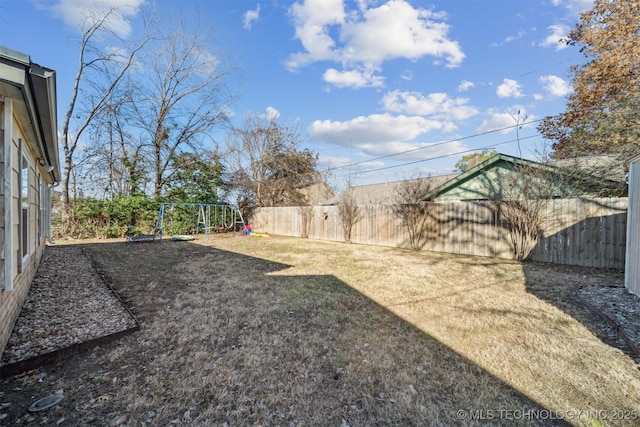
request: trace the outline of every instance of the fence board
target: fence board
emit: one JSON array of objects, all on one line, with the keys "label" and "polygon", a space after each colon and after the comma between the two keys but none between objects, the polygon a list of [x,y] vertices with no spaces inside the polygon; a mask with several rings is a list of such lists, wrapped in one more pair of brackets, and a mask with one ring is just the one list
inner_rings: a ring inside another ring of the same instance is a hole
[{"label": "fence board", "polygon": [[[600,199],[576,199],[552,200],[547,204],[542,237],[532,252],[530,260],[580,266],[624,269],[626,250],[627,210],[628,198]],[[508,258],[512,257],[513,251],[509,233],[504,222],[487,201],[474,202],[455,202],[435,204],[430,214],[431,218],[427,227],[429,237],[422,249],[429,251]],[[352,243],[397,247],[409,247],[408,232],[390,205],[360,205],[361,219],[353,227],[351,239]],[[301,208],[297,207],[259,208],[252,219],[253,230],[272,234],[302,237],[304,228]],[[344,241],[342,228],[337,206],[314,206],[309,223],[309,238],[336,241]]]}]

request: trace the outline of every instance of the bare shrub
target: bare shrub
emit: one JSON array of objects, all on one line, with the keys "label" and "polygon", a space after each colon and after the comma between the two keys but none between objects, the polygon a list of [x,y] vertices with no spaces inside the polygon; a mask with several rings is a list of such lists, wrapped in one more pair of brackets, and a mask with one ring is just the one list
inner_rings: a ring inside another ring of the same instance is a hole
[{"label": "bare shrub", "polygon": [[543,225],[547,217],[547,208],[549,200],[563,193],[565,180],[559,169],[552,168],[545,166],[537,167],[530,165],[514,165],[514,173],[505,175],[493,180],[494,190],[490,202],[500,217],[506,224],[512,244],[514,259],[520,261],[528,259],[543,233]]},{"label": "bare shrub", "polygon": [[513,249],[513,258],[519,261],[523,261],[528,258],[542,235],[542,224],[546,217],[546,208],[548,199],[511,199],[507,200],[492,201],[495,205],[500,215],[506,222],[510,237]]},{"label": "bare shrub", "polygon": [[300,214],[302,227],[301,232],[301,237],[308,238],[311,230],[311,223],[313,216],[313,206],[299,206],[298,210]]},{"label": "bare shrub", "polygon": [[352,231],[354,226],[361,220],[363,216],[360,208],[357,204],[355,196],[352,188],[348,188],[343,194],[338,205],[338,214],[341,220],[344,241],[351,244]]},{"label": "bare shrub", "polygon": [[432,191],[433,187],[432,181],[428,178],[415,178],[402,181],[396,189],[393,209],[395,214],[401,219],[403,224],[406,228],[409,235],[409,241],[410,247],[414,250],[419,250],[425,245],[428,238],[428,224],[430,215],[434,208],[434,204],[429,201],[422,201],[427,194]]}]

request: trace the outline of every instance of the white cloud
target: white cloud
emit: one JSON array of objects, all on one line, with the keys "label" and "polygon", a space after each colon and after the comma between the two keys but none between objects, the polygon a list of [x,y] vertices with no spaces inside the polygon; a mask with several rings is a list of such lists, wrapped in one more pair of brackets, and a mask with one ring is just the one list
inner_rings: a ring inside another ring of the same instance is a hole
[{"label": "white cloud", "polygon": [[351,164],[352,160],[348,157],[342,157],[330,156],[320,155],[318,164],[319,162],[320,169],[330,169],[342,167]]},{"label": "white cloud", "polygon": [[[393,155],[393,158],[389,158],[384,160],[377,160],[365,161],[353,167],[354,170],[361,170],[374,169],[384,167],[394,162],[409,162],[447,156],[468,150],[461,141],[451,141],[446,144],[435,143],[431,142],[413,142],[391,141],[387,143],[359,143],[356,135],[351,141],[350,147],[353,151],[351,155],[356,158],[366,158]],[[340,168],[352,164],[355,160],[351,157],[343,157],[323,156],[321,153],[319,162],[323,167],[332,168]],[[434,171],[429,168],[424,171],[426,174],[430,174]],[[443,174],[452,172],[448,169],[436,174]],[[405,176],[397,178],[398,180],[407,178]]]},{"label": "white cloud", "polygon": [[558,97],[566,96],[572,90],[569,84],[563,79],[557,76],[553,75],[549,75],[547,76],[541,76],[539,79],[542,84],[544,88],[551,96]]},{"label": "white cloud", "polygon": [[262,7],[258,3],[255,10],[249,10],[245,12],[243,26],[246,29],[251,29],[252,24],[253,22],[258,20],[260,16],[260,8]]},{"label": "white cloud", "polygon": [[405,70],[401,75],[400,77],[402,80],[409,81],[413,80],[414,76],[413,71],[411,70]]},{"label": "white cloud", "polygon": [[498,133],[503,134],[507,134],[514,131],[518,123],[523,127],[532,127],[536,117],[527,115],[525,108],[519,104],[506,111],[500,111],[492,109],[488,110],[488,116],[476,130],[479,133],[483,133],[503,129]]},{"label": "white cloud", "polygon": [[[480,126],[475,131],[479,133],[483,133],[512,126],[516,124],[511,115],[505,112],[501,113],[499,112],[491,111],[488,118],[484,120]],[[501,134],[506,134],[514,130],[511,128],[500,131]]]},{"label": "white cloud", "polygon": [[333,68],[329,68],[323,75],[323,79],[328,83],[332,84],[338,87],[351,87],[355,88],[370,87],[380,87],[384,85],[384,77],[373,75],[373,71],[366,71],[362,72],[353,70],[351,71],[339,71]]},{"label": "white cloud", "polygon": [[[439,144],[431,142],[417,142],[392,141],[385,143],[353,144],[355,148],[362,150],[362,156],[385,156],[391,154],[396,155],[391,159],[385,159],[384,162],[401,162],[414,161],[422,159],[432,159],[430,158],[445,156],[460,152],[465,150],[464,145],[461,141],[452,141],[445,144]],[[359,165],[364,168],[380,167],[389,163],[382,163],[378,165],[374,165],[372,161]]]},{"label": "white cloud", "polygon": [[50,7],[54,12],[62,18],[66,25],[73,28],[85,28],[89,25],[93,25],[108,15],[105,21],[105,27],[120,37],[124,38],[128,37],[131,32],[131,28],[130,19],[137,15],[145,0],[61,0]]},{"label": "white cloud", "polygon": [[566,9],[573,18],[579,18],[579,15],[583,12],[593,8],[593,0],[553,0],[552,3],[554,6],[563,7]]},{"label": "white cloud", "polygon": [[379,7],[366,10],[358,20],[354,19],[348,20],[342,28],[341,37],[348,41],[342,54],[344,58],[353,61],[378,64],[390,59],[403,58],[415,60],[427,55],[445,59],[448,67],[456,67],[461,63],[465,56],[458,43],[447,38],[449,26],[442,22],[437,22],[445,16],[425,9],[414,9],[412,5],[403,0],[388,1]]},{"label": "white cloud", "polygon": [[567,44],[563,41],[567,36],[570,30],[568,26],[560,24],[548,26],[548,28],[551,32],[551,33],[540,45],[544,47],[555,47],[555,50],[561,50],[566,48]]},{"label": "white cloud", "polygon": [[416,92],[404,92],[396,90],[388,93],[384,96],[382,101],[385,109],[388,111],[413,115],[430,116],[431,118],[445,120],[463,120],[478,114],[478,110],[474,107],[468,105],[469,98],[452,98],[445,93],[432,93],[426,96]]},{"label": "white cloud", "polygon": [[502,84],[498,86],[496,92],[499,97],[504,98],[512,97],[515,98],[522,97],[523,95],[521,91],[521,87],[519,83],[515,80],[505,78]]},{"label": "white cloud", "polygon": [[593,8],[594,4],[594,0],[552,0],[552,5],[561,8],[565,10],[565,16],[556,24],[546,27],[551,33],[538,45],[544,47],[553,47],[557,51],[562,50],[568,47],[566,43],[562,40],[566,39],[574,23],[579,20],[581,14]]},{"label": "white cloud", "polygon": [[330,34],[331,26],[342,24],[345,18],[343,0],[305,0],[305,3],[294,3],[290,9],[294,21],[296,38],[300,40],[306,52],[293,54],[288,63],[288,67],[294,69],[316,61],[325,60],[338,60],[340,55],[334,51],[335,43]]},{"label": "white cloud", "polygon": [[426,119],[422,117],[384,114],[375,114],[368,116],[362,116],[346,121],[315,120],[308,129],[309,136],[319,142],[323,142],[349,149],[350,158],[334,157],[321,155],[321,161],[324,165],[336,167],[344,166],[353,162],[353,157],[367,158],[394,155],[393,158],[383,160],[373,159],[369,162],[358,164],[357,169],[369,169],[383,167],[394,162],[408,162],[446,156],[467,150],[462,141],[456,140],[447,141],[446,144],[416,140],[419,136],[435,130],[446,132],[452,130],[449,123]]},{"label": "white cloud", "polygon": [[266,107],[266,108],[264,113],[258,115],[258,117],[263,118],[267,120],[277,120],[280,116],[280,111],[275,108],[271,106]]},{"label": "white cloud", "polygon": [[504,42],[507,43],[509,43],[519,39],[523,38],[526,33],[524,30],[519,30],[516,35],[512,35],[505,38]]},{"label": "white cloud", "polygon": [[358,10],[347,11],[343,0],[306,0],[294,3],[290,10],[294,23],[296,36],[302,44],[304,51],[291,54],[286,67],[293,70],[317,61],[333,61],[341,64],[347,73],[352,70],[378,70],[385,61],[401,58],[412,60],[417,60],[427,56],[433,56],[438,61],[444,61],[447,67],[455,67],[460,65],[465,56],[458,42],[448,39],[449,25],[443,22],[445,15],[421,8],[415,8],[405,0],[390,0],[377,7],[368,8],[367,1],[360,1]]},{"label": "white cloud", "polygon": [[448,123],[416,116],[406,116],[402,115],[396,116],[388,114],[375,114],[367,116],[360,116],[348,121],[315,120],[308,129],[309,134],[312,138],[343,146],[348,146],[352,143],[360,147],[369,146],[373,144],[385,144],[397,141],[409,141],[425,133],[436,130],[449,131],[451,125]]},{"label": "white cloud", "polygon": [[463,92],[469,90],[469,89],[474,87],[475,85],[473,82],[469,81],[463,80],[458,87],[458,91]]}]

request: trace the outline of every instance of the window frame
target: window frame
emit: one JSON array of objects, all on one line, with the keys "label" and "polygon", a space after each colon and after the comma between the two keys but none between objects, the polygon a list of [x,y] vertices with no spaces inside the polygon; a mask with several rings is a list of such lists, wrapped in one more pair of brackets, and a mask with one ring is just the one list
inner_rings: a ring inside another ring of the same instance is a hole
[{"label": "window frame", "polygon": [[19,193],[19,197],[18,201],[19,207],[19,250],[20,260],[19,271],[21,272],[25,264],[29,261],[31,253],[30,235],[31,191],[31,163],[26,152],[22,149],[20,153]]}]

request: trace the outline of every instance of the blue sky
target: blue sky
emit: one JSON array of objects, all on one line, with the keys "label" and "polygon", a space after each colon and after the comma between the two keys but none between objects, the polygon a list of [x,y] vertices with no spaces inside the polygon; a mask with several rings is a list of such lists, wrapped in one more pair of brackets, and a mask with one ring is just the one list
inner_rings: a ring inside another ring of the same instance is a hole
[{"label": "blue sky", "polygon": [[459,0],[437,1],[407,0],[320,0],[276,1],[164,0],[0,0],[0,45],[31,55],[32,61],[57,71],[59,124],[68,105],[77,61],[78,25],[87,9],[127,5],[116,24],[122,36],[133,37],[139,28],[141,14],[153,6],[158,20],[178,16],[207,24],[212,29],[211,50],[224,53],[238,71],[240,100],[232,106],[233,121],[239,126],[247,114],[277,115],[281,123],[296,126],[303,139],[302,146],[319,154],[321,169],[332,169],[336,186],[349,175],[357,184],[380,183],[421,175],[449,174],[462,155],[488,148],[507,154],[536,158],[537,153],[549,150],[549,143],[536,132],[537,120],[564,111],[570,87],[569,66],[584,61],[577,48],[559,42],[578,23],[579,13],[592,7],[592,0]]}]

